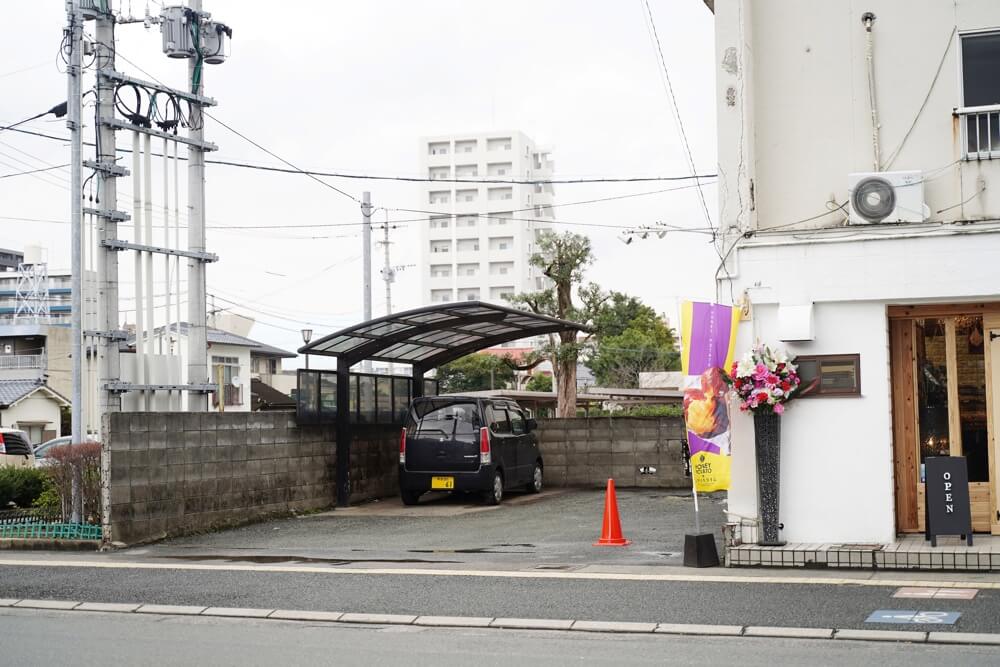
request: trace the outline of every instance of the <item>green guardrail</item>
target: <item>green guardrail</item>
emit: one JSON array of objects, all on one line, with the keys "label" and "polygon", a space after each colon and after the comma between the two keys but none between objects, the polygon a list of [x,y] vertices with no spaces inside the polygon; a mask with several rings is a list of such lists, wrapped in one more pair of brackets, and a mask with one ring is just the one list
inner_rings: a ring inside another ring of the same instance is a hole
[{"label": "green guardrail", "polygon": [[0,538],[32,538],[55,539],[88,540],[99,540],[102,536],[101,526],[97,525],[62,523],[24,523],[18,524],[0,525]]}]

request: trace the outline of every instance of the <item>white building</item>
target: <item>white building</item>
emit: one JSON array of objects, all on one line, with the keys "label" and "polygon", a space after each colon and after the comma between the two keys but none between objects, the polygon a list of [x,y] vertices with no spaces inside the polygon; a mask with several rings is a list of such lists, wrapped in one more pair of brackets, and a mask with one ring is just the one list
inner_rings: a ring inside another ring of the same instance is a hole
[{"label": "white building", "polygon": [[[966,455],[969,464],[974,531],[1000,533],[1000,460],[996,447],[1000,400],[1000,321],[1000,63],[1000,4],[994,0],[845,0],[838,2],[802,2],[798,0],[719,0],[715,3],[720,212],[729,258],[720,272],[719,297],[747,307],[737,349],[745,350],[757,339],[797,355],[803,373],[821,376],[819,395],[792,402],[782,419],[780,520],[785,541],[808,543],[889,543],[900,533],[920,531],[923,521],[922,459],[930,454]],[[733,517],[757,516],[752,422],[744,415],[734,419],[733,482],[728,505]],[[911,175],[887,173],[867,194],[852,173],[913,171]],[[874,132],[871,90],[878,122]],[[863,18],[873,12],[869,33]]]},{"label": "white building", "polygon": [[[257,380],[267,383],[273,376],[280,375],[282,358],[295,358],[295,354],[228,331],[207,327],[207,337],[210,374],[209,382],[222,385],[222,391],[210,393],[209,411],[247,412],[252,410],[251,381]],[[160,353],[146,353],[144,362],[157,375],[178,384],[178,374],[187,366],[177,363],[177,358]],[[177,402],[178,394],[158,391],[149,397],[149,407],[154,410],[187,410],[186,394],[179,406]],[[138,358],[135,352],[135,340],[133,336],[123,350],[134,353],[122,355],[121,362],[123,380],[136,382]],[[146,343],[153,351],[177,346],[177,329],[175,324],[170,329],[158,328],[151,342]],[[123,395],[122,411],[140,411],[145,409],[146,399],[140,392],[129,392]],[[181,322],[179,331],[180,349],[186,351],[189,326],[187,322]]]},{"label": "white building", "polygon": [[421,173],[440,182],[424,183],[419,209],[430,211],[421,235],[421,299],[424,304],[471,300],[503,303],[506,296],[545,287],[545,278],[527,263],[539,234],[550,227],[548,220],[552,217],[553,191],[551,184],[520,184],[507,182],[514,180],[535,180],[551,178],[553,166],[550,150],[537,146],[522,133],[513,131],[454,135],[421,139]]}]

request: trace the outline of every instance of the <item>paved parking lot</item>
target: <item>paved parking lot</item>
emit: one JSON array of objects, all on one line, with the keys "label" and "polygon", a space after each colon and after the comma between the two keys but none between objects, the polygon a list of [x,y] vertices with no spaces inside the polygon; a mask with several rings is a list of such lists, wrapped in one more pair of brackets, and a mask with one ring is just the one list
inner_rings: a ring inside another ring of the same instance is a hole
[{"label": "paved parking lot", "polygon": [[[405,507],[395,498],[341,510],[257,524],[217,533],[177,539],[121,552],[120,557],[145,556],[192,561],[313,562],[360,565],[402,564],[465,567],[536,567],[571,570],[592,565],[639,566],[681,564],[684,534],[694,530],[693,504],[689,493],[654,490],[618,490],[618,502],[624,535],[633,542],[629,547],[593,547],[601,528],[605,492],[596,490],[556,489],[537,495],[510,495],[500,507],[483,507],[475,498],[442,494],[425,496],[417,507]],[[702,525],[717,532],[723,521],[723,494],[702,498]]]}]

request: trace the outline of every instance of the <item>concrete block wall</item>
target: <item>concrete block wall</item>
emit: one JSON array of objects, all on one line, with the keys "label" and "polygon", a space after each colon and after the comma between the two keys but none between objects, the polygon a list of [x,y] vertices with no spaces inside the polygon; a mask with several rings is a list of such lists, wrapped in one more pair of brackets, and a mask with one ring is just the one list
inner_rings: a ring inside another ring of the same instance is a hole
[{"label": "concrete block wall", "polygon": [[[297,426],[294,413],[118,413],[105,415],[106,447],[110,457],[110,517],[112,540],[129,544],[231,526],[272,516],[329,507],[334,503],[335,439],[333,426]],[[398,446],[396,427],[361,426],[352,448],[352,501],[358,501],[395,493],[396,468],[386,463]]]},{"label": "concrete block wall", "polygon": [[[616,487],[689,488],[692,482],[685,476],[681,441],[685,433],[683,419],[666,417],[596,417],[564,419],[540,419],[537,434],[545,468],[545,482],[547,486],[603,487],[609,478],[614,478]],[[637,472],[642,465],[656,468],[656,474],[644,475]]]}]

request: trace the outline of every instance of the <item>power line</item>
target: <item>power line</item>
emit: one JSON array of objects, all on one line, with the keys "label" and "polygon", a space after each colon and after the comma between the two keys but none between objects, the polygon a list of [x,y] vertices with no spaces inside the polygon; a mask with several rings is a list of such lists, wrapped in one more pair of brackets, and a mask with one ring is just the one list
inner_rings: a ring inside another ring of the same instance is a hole
[{"label": "power line", "polygon": [[69,164],[64,164],[60,165],[57,165],[36,169],[25,171],[11,173],[0,175],[0,179],[4,179],[18,176],[34,174],[41,172],[51,171],[51,170],[64,168],[70,166]]},{"label": "power line", "polygon": [[[231,160],[205,159],[206,164],[210,164],[279,173],[304,175],[314,177],[339,178],[361,180],[433,183],[456,183],[512,185],[550,185],[652,182],[673,182],[717,178],[717,173],[699,174],[684,176],[612,177],[531,179],[439,178],[398,176],[377,174],[364,174],[335,171],[301,169],[297,167],[287,168]],[[43,133],[20,130],[14,130],[40,137],[60,141],[68,141],[68,139]],[[118,152],[131,153],[130,149],[118,147]],[[163,157],[155,151],[150,154],[154,157]],[[93,146],[93,142],[83,142],[88,146]],[[250,139],[244,137],[248,142],[258,145]],[[186,157],[180,156],[179,160],[186,161]],[[231,131],[238,134],[238,132],[226,126]],[[324,181],[320,180],[325,185],[332,187]],[[222,122],[212,118],[225,126]]]},{"label": "power line", "polygon": [[655,182],[682,181],[703,178],[716,178],[717,174],[706,174],[687,176],[616,177],[557,179],[504,179],[472,178],[434,178],[363,174],[295,169],[290,169],[225,160],[206,160],[206,163],[284,173],[347,179],[389,181],[410,182],[519,185],[552,185],[610,183]]}]

